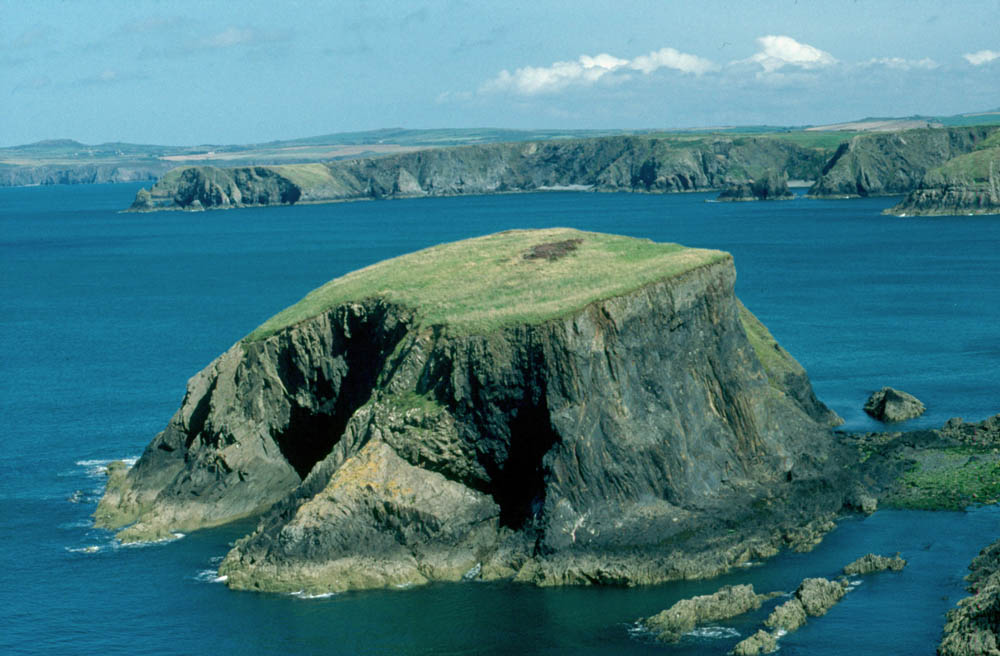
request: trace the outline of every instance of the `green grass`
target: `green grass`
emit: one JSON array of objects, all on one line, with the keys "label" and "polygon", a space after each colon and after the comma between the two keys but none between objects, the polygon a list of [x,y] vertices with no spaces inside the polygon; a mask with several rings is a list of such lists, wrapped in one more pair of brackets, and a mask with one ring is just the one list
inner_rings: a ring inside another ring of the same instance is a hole
[{"label": "green grass", "polygon": [[[378,297],[416,310],[422,325],[446,325],[456,333],[485,333],[507,325],[523,323],[535,324],[576,311],[596,301],[627,293],[653,282],[667,279],[695,268],[730,258],[727,253],[618,236],[557,228],[548,230],[512,231],[437,246],[369,266],[329,282],[308,294],[299,302],[268,320],[248,336],[248,340],[259,340],[341,304]],[[576,239],[582,240],[577,249],[555,260],[524,258],[525,254],[538,245]]]},{"label": "green grass", "polygon": [[1000,497],[1000,456],[989,451],[959,447],[946,449],[935,449],[918,455],[918,462],[912,469],[902,475],[900,489],[887,500],[887,505],[900,508],[935,510],[961,510],[971,505],[996,503]]},{"label": "green grass", "polygon": [[[1000,176],[1000,145],[990,148],[975,151],[955,157],[928,174],[929,182],[939,175],[948,180],[959,179],[971,182],[988,182],[992,173],[994,177]],[[996,132],[991,138],[998,137]]]},{"label": "green grass", "polygon": [[321,186],[332,183],[333,179],[330,174],[330,170],[326,165],[319,163],[304,164],[276,165],[264,167],[281,175],[302,189]]},{"label": "green grass", "polygon": [[740,302],[739,307],[739,318],[750,343],[768,375],[769,380],[775,385],[782,387],[786,376],[790,374],[803,373],[801,365],[786,351],[780,346],[766,327]]}]

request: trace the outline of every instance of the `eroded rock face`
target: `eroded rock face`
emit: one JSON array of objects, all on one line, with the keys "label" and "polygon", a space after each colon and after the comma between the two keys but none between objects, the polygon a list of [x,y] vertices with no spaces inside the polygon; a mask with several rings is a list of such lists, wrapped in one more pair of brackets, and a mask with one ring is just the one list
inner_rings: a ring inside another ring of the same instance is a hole
[{"label": "eroded rock face", "polygon": [[653,616],[640,620],[641,624],[650,631],[660,640],[666,642],[677,642],[684,633],[689,632],[699,624],[731,618],[759,608],[767,597],[755,593],[752,585],[725,586],[715,593],[681,600],[669,608]]},{"label": "eroded rock face", "polygon": [[267,510],[256,529],[230,552],[220,570],[233,588],[322,591],[407,585],[433,580],[514,578],[539,584],[636,584],[718,573],[734,563],[775,552],[786,532],[841,508],[846,471],[826,425],[830,414],[788,362],[773,376],[748,341],[733,290],[735,274],[730,259],[587,306],[584,310],[539,324],[510,326],[485,334],[451,334],[446,327],[419,325],[412,310],[377,299],[346,303],[261,340],[239,342],[190,381],[182,407],[125,478],[109,488],[96,513],[99,525],[124,528],[122,539],[148,539],[175,530],[191,530]]},{"label": "eroded rock face", "polygon": [[925,405],[915,397],[905,392],[899,391],[889,387],[883,387],[882,389],[872,394],[866,402],[863,409],[868,414],[874,418],[884,422],[895,422],[904,421],[921,415],[925,410]]}]

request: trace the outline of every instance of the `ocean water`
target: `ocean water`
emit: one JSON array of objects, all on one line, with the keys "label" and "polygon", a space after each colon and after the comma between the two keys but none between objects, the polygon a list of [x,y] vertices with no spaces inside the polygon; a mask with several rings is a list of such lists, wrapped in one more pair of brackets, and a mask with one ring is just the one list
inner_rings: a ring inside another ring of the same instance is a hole
[{"label": "ocean water", "polygon": [[215,580],[215,568],[231,541],[250,529],[246,523],[193,533],[163,544],[123,548],[90,524],[108,460],[138,456],[179,405],[187,379],[262,321],[333,276],[431,244],[513,228],[569,226],[727,250],[737,258],[737,293],[809,372],[819,397],[845,418],[848,431],[878,428],[860,409],[869,393],[887,384],[916,394],[929,410],[905,427],[937,426],[954,415],[978,421],[1000,410],[1000,217],[896,218],[878,214],[896,199],[723,204],[706,202],[713,194],[651,195],[560,193],[353,203],[201,213],[122,214],[139,185],[0,188],[0,654],[275,654],[723,654],[769,610],[697,632],[674,647],[655,644],[633,625],[636,618],[657,612],[682,597],[713,591],[722,583],[753,582],[759,590],[790,590],[805,576],[834,576],[843,565],[866,552],[901,552],[911,563],[904,572],[865,577],[836,608],[780,641],[782,654],[934,654],[944,613],[963,593],[962,578],[973,555],[1000,534],[1000,513],[991,507],[956,513],[881,511],[868,518],[848,518],[811,554],[786,554],[715,580],[630,589],[536,589],[509,584],[468,583],[315,598],[232,592]]}]

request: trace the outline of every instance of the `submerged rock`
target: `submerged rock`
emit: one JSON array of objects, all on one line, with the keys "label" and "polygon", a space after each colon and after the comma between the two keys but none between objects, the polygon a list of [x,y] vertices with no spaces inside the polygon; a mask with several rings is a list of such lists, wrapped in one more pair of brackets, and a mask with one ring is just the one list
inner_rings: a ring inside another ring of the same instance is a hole
[{"label": "submerged rock", "polygon": [[925,405],[915,397],[905,392],[899,391],[889,387],[883,387],[882,389],[872,394],[864,405],[864,411],[874,418],[884,422],[895,422],[904,421],[921,415],[925,410]]},{"label": "submerged rock", "polygon": [[804,371],[735,298],[733,259],[724,253],[563,229],[509,232],[440,246],[378,264],[330,282],[258,328],[190,380],[182,406],[125,477],[109,487],[95,514],[97,525],[120,529],[120,540],[139,540],[263,513],[255,531],[238,542],[219,569],[232,588],[317,592],[406,585],[434,580],[458,581],[478,566],[480,579],[510,578],[537,584],[635,584],[714,575],[737,563],[776,552],[785,534],[839,509],[853,476],[849,456],[827,429],[835,416],[815,398]]},{"label": "submerged rock", "polygon": [[870,553],[856,560],[844,567],[843,571],[845,575],[862,575],[887,570],[896,571],[900,571],[906,566],[907,562],[897,552],[895,556],[891,557],[882,556]]},{"label": "submerged rock", "polygon": [[713,594],[699,596],[679,601],[669,608],[653,616],[640,620],[641,624],[663,642],[675,642],[685,633],[689,632],[699,624],[731,618],[759,608],[768,596],[756,594],[752,585],[724,586]]}]

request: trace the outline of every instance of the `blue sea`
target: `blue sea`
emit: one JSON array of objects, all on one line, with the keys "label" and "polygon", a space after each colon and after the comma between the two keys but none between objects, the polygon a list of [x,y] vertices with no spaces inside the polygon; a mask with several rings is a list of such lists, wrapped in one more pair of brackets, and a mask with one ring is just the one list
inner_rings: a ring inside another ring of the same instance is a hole
[{"label": "blue sea", "polygon": [[727,250],[736,257],[738,295],[807,369],[819,397],[846,419],[845,430],[878,429],[860,409],[870,392],[889,384],[922,398],[929,410],[905,428],[937,426],[954,415],[978,421],[1000,411],[1000,217],[898,218],[879,215],[895,198],[727,204],[707,202],[714,194],[649,195],[560,193],[384,201],[191,213],[122,214],[138,184],[0,189],[0,653],[5,654],[574,654],[724,654],[759,623],[768,610],[689,635],[676,647],[656,644],[633,624],[686,596],[710,592],[723,583],[753,582],[759,591],[790,590],[805,576],[835,576],[843,565],[866,552],[901,553],[911,564],[902,572],[864,577],[836,608],[780,641],[781,654],[934,654],[945,612],[964,594],[962,578],[972,557],[1000,534],[1000,513],[991,507],[952,512],[881,511],[868,518],[846,518],[812,554],[786,553],[718,579],[632,589],[602,588],[538,589],[512,584],[466,583],[313,598],[228,591],[214,573],[230,542],[251,529],[248,522],[194,533],[163,544],[123,547],[90,524],[108,460],[137,457],[179,406],[187,379],[258,324],[330,278],[382,259],[438,243],[514,228],[566,226]]}]

